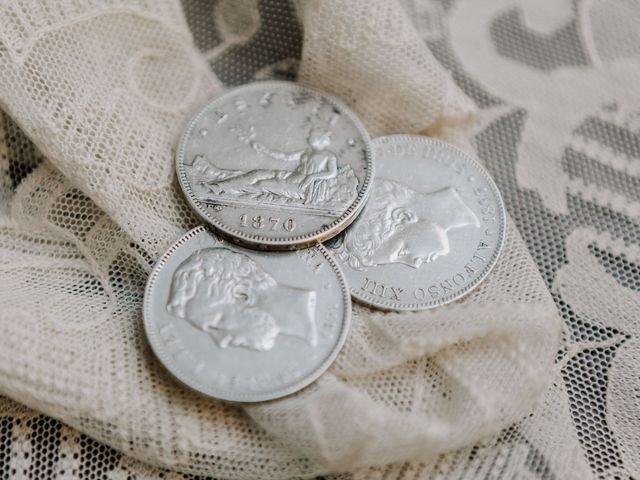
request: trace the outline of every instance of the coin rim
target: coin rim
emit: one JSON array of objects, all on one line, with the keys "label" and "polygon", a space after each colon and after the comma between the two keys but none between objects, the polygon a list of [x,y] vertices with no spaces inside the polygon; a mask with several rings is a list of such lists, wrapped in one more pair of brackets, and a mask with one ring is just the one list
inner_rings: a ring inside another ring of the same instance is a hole
[{"label": "coin rim", "polygon": [[[493,269],[503,250],[506,241],[507,221],[507,214],[505,204],[501,194],[493,178],[481,164],[463,151],[445,142],[429,137],[414,135],[399,134],[377,137],[372,140],[372,146],[383,145],[400,141],[415,141],[426,144],[431,144],[445,149],[453,154],[458,155],[475,167],[489,184],[499,204],[499,212],[502,218],[499,232],[499,244],[483,273],[462,289],[453,294],[448,295],[438,300],[427,302],[407,303],[399,305],[385,299],[378,299],[370,295],[362,294],[350,285],[351,296],[359,303],[382,310],[399,312],[424,310],[438,307],[456,301],[467,295],[481,283]],[[338,259],[338,263],[342,266],[343,262]]]},{"label": "coin rim", "polygon": [[[374,167],[372,141],[364,125],[353,111],[343,102],[322,92],[299,85],[293,82],[281,81],[258,81],[229,90],[213,98],[193,117],[181,138],[176,155],[176,174],[182,190],[190,206],[201,219],[216,229],[222,235],[233,243],[254,248],[269,250],[291,250],[302,249],[315,243],[329,240],[338,234],[354,221],[364,206],[369,195],[372,177],[374,178]],[[194,194],[188,181],[184,167],[184,159],[188,141],[198,121],[214,106],[241,92],[246,92],[270,87],[284,87],[289,89],[309,92],[325,99],[344,114],[352,121],[362,137],[365,148],[366,159],[365,174],[363,184],[356,198],[349,206],[344,213],[329,224],[321,227],[307,234],[286,237],[270,238],[241,231],[224,223],[213,216]]]},{"label": "coin rim", "polygon": [[170,360],[171,356],[164,347],[164,343],[154,329],[155,324],[151,312],[151,293],[156,283],[157,278],[168,260],[178,249],[195,237],[203,233],[215,235],[204,226],[200,226],[191,230],[178,239],[160,258],[153,267],[146,284],[143,303],[143,323],[146,336],[152,350],[162,365],[179,383],[196,392],[217,399],[237,403],[260,402],[272,400],[286,396],[301,390],[315,381],[330,367],[341,350],[347,338],[351,323],[351,299],[346,281],[342,270],[326,247],[320,244],[316,245],[332,268],[337,277],[342,296],[344,312],[341,325],[341,330],[333,347],[322,362],[310,373],[293,384],[286,387],[253,394],[240,394],[214,388],[210,388]]}]

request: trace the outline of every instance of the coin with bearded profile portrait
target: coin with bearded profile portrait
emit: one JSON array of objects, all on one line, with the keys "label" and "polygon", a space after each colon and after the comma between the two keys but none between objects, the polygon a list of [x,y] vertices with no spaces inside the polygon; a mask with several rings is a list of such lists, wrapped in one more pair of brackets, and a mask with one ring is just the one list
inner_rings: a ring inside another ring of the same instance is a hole
[{"label": "coin with bearded profile portrait", "polygon": [[178,179],[190,205],[201,218],[234,243],[266,250],[288,250],[302,248],[333,237],[349,225],[365,204],[373,171],[370,140],[364,127],[353,113],[341,102],[318,92],[287,82],[257,82],[227,92],[211,101],[190,123],[178,147],[176,168]]},{"label": "coin with bearded profile portrait", "polygon": [[478,163],[463,152],[445,143],[424,137],[404,135],[393,135],[373,140],[377,171],[368,203],[361,214],[348,229],[327,244],[342,267],[354,298],[375,307],[390,310],[419,310],[449,303],[468,293],[482,281],[493,267],[501,251],[506,231],[506,213],[500,193],[490,176]]},{"label": "coin with bearded profile portrait", "polygon": [[278,253],[251,250],[229,243],[200,226],[189,232],[176,242],[158,261],[149,278],[145,292],[143,313],[145,331],[153,351],[170,373],[183,384],[201,393],[220,399],[235,402],[252,402],[270,400],[292,393],[310,384],[326,370],[335,358],[346,338],[350,320],[351,306],[349,293],[340,269],[326,249],[320,245],[311,249]]}]

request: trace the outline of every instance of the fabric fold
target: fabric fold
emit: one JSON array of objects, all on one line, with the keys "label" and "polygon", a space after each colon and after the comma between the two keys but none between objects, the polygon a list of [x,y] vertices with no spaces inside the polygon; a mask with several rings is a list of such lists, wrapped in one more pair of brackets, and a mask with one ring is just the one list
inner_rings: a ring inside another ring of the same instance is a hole
[{"label": "fabric fold", "polygon": [[[493,434],[530,412],[547,381],[557,347],[558,323],[555,307],[520,236],[511,223],[504,253],[488,279],[462,302],[422,313],[384,314],[355,305],[353,327],[346,345],[329,372],[318,383],[294,396],[244,409],[201,397],[176,384],[157,363],[145,341],[141,323],[141,303],[147,272],[161,251],[196,222],[174,181],[174,148],[192,110],[222,88],[193,44],[177,1],[127,3],[87,2],[76,8],[64,1],[41,1],[59,14],[25,22],[24,7],[0,8],[0,103],[24,130],[47,160],[24,178],[0,210],[0,392],[143,461],[189,473],[230,478],[278,478],[305,477],[406,460],[425,460]],[[474,118],[473,105],[457,88],[417,34],[398,3],[309,0],[298,3],[306,35],[299,81],[340,97],[358,113],[373,134],[430,132],[463,139]]]}]

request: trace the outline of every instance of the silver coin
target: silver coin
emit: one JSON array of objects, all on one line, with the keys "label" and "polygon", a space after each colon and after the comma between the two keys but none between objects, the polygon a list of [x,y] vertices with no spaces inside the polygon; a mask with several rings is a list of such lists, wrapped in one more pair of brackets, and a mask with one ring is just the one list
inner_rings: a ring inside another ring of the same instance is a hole
[{"label": "silver coin", "polygon": [[213,100],[191,121],[178,147],[176,168],[179,181],[190,204],[203,219],[232,241],[256,248],[279,250],[301,248],[332,237],[348,226],[365,204],[373,171],[370,140],[364,127],[353,113],[342,103],[325,95],[288,82],[259,82],[232,90]]},{"label": "silver coin", "polygon": [[347,230],[328,244],[342,267],[355,299],[375,307],[391,310],[414,310],[430,308],[451,302],[468,293],[484,279],[496,262],[504,243],[506,227],[505,207],[497,187],[487,172],[465,153],[445,143],[419,136],[395,135],[373,139],[377,173],[369,200],[361,215]]},{"label": "silver coin", "polygon": [[146,286],[143,311],[145,332],[153,351],[170,373],[185,385],[206,395],[233,402],[252,402],[270,400],[292,393],[308,385],[321,375],[334,360],[346,338],[350,321],[351,301],[342,273],[326,249],[320,245],[311,249],[292,252],[274,253],[246,249],[224,241],[203,227],[198,227],[182,237],[162,256],[153,269]]}]

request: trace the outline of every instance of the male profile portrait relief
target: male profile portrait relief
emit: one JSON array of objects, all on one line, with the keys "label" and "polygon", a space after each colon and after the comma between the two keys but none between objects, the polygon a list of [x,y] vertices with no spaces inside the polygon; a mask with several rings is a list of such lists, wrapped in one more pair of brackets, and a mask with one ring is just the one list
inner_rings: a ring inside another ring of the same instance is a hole
[{"label": "male profile portrait relief", "polygon": [[198,329],[209,334],[219,348],[242,347],[258,351],[268,351],[273,349],[280,335],[294,337],[315,347],[317,343],[317,332],[315,315],[316,305],[316,292],[280,284],[256,262],[247,255],[224,248],[208,248],[195,252],[182,262],[173,275],[167,307],[167,311],[174,316],[185,320]]},{"label": "male profile portrait relief", "polygon": [[428,193],[422,193],[412,189],[401,183],[385,179],[377,179],[372,190],[371,197],[360,218],[346,231],[341,244],[336,247],[336,253],[354,269],[361,270],[371,266],[390,264],[400,264],[416,269],[450,253],[450,231],[464,227],[481,227],[478,218],[464,202],[454,188],[447,187]]}]

